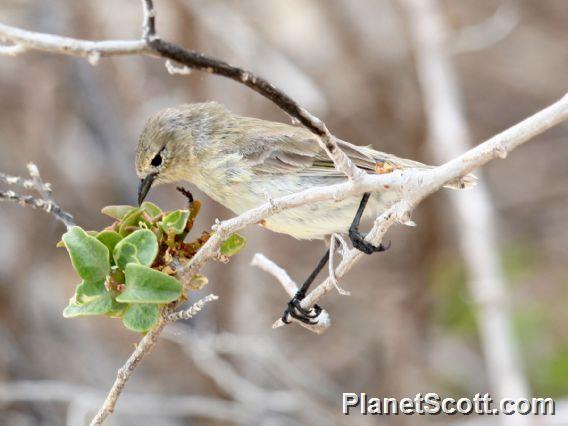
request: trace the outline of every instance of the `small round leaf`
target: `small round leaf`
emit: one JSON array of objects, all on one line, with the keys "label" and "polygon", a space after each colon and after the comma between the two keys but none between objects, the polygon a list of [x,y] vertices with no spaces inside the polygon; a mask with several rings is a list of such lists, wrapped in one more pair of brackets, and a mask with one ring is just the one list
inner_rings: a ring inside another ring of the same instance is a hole
[{"label": "small round leaf", "polygon": [[185,230],[186,225],[189,217],[189,210],[176,210],[166,215],[163,220],[161,225],[163,230],[167,233],[182,234]]},{"label": "small round leaf", "polygon": [[136,209],[136,207],[125,205],[110,205],[112,206],[107,206],[102,209],[101,212],[106,215],[119,220],[123,219],[127,214]]},{"label": "small round leaf", "polygon": [[78,304],[71,298],[69,305],[64,310],[62,315],[66,318],[71,318],[79,316],[92,315],[104,315],[113,309],[113,303],[112,294],[108,291],[107,293],[91,299],[86,303]]},{"label": "small round leaf", "polygon": [[159,271],[154,270],[148,267],[134,263],[127,263],[125,271],[126,281],[124,290],[120,295],[116,297],[116,300],[123,303],[149,303],[162,304],[171,302],[176,300],[182,295],[182,287],[178,280]]},{"label": "small round leaf", "polygon": [[123,270],[126,268],[127,264],[132,262],[147,266],[151,266],[158,252],[158,244],[156,236],[152,231],[144,229],[136,231],[121,240],[115,247],[113,254],[114,259],[118,267]]},{"label": "small round leaf", "polygon": [[234,233],[225,240],[222,244],[220,248],[220,254],[227,256],[232,256],[236,254],[244,248],[246,244],[246,239],[238,233]]},{"label": "small round leaf", "polygon": [[104,244],[108,249],[110,253],[112,253],[117,243],[122,239],[121,235],[114,231],[108,230],[104,230],[98,234],[96,238]]},{"label": "small round leaf", "polygon": [[87,234],[84,230],[76,225],[64,234],[62,238],[69,253],[74,268],[80,277],[84,280],[90,282],[97,282],[104,281],[110,270],[110,261],[109,252],[106,246],[94,237]]},{"label": "small round leaf", "polygon": [[142,203],[140,207],[152,218],[154,218],[162,213],[162,210],[156,205],[155,204],[148,201],[146,201]]},{"label": "small round leaf", "polygon": [[145,332],[152,328],[157,322],[159,318],[159,305],[151,304],[144,304],[134,303],[129,305],[128,305],[122,317],[123,324],[129,329],[138,332]]}]

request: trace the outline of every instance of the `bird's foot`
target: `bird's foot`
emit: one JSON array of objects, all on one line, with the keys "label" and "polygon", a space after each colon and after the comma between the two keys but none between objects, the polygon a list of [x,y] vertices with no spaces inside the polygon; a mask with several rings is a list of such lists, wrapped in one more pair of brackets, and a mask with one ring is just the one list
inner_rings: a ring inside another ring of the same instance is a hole
[{"label": "bird's foot", "polygon": [[319,305],[315,304],[312,309],[304,309],[301,305],[301,301],[305,298],[305,294],[298,291],[294,297],[288,302],[288,305],[282,316],[282,320],[285,324],[289,324],[292,322],[288,319],[290,317],[307,324],[317,324],[317,319],[322,310]]},{"label": "bird's foot", "polygon": [[382,252],[388,250],[391,246],[391,242],[385,245],[382,244],[382,243],[376,246],[365,240],[365,235],[357,231],[351,230],[350,229],[349,234],[350,240],[353,246],[353,247],[366,254],[371,254],[377,252]]}]

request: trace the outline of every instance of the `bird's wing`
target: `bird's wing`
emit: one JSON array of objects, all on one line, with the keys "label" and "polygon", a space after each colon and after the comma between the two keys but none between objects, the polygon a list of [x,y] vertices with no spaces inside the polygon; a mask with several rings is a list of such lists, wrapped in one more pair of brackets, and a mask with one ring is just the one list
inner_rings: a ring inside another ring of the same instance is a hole
[{"label": "bird's wing", "polygon": [[[246,133],[247,143],[239,143],[242,160],[249,162],[250,169],[256,176],[293,174],[304,176],[345,176],[336,169],[332,161],[324,150],[320,146],[315,136],[306,129],[273,122],[268,126],[261,120],[251,119],[250,131]],[[358,146],[341,140],[337,140],[338,145],[356,166],[372,174],[378,174],[389,173],[396,169],[416,168],[421,169],[427,169],[433,167],[416,161],[400,158],[391,154],[384,153],[365,146]],[[457,189],[467,188],[475,185],[477,179],[472,175],[467,175],[453,182],[449,182],[446,187]]]},{"label": "bird's wing", "polygon": [[[273,122],[270,128],[264,128],[258,135],[247,133],[247,143],[240,145],[240,153],[243,159],[248,162],[251,169],[256,175],[277,174],[287,174],[292,173],[300,175],[311,175],[344,176],[341,172],[336,170],[332,161],[321,147],[312,133],[302,128],[298,128],[282,124],[275,126]],[[357,166],[370,172],[376,172],[377,156],[378,152],[366,147],[359,147],[343,141],[338,141],[339,146]],[[389,156],[385,154],[384,160]]]}]

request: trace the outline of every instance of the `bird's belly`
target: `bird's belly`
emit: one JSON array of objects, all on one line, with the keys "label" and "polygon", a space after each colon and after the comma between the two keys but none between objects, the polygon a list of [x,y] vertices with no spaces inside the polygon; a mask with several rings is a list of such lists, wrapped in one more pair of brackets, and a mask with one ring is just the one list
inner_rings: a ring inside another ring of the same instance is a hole
[{"label": "bird's belly", "polygon": [[[325,201],[289,209],[269,217],[262,221],[260,225],[275,232],[287,234],[299,239],[321,239],[333,233],[347,233],[359,205],[361,197],[357,196],[340,201]],[[267,202],[267,196],[274,199],[282,196],[289,195],[314,186],[330,185],[341,182],[343,179],[325,179],[324,183],[313,178],[298,177],[293,179],[273,179],[268,182],[250,182],[233,185],[226,195],[217,194],[216,200],[238,214],[259,206]],[[395,200],[388,194],[372,194],[363,217],[375,217],[386,209]]]}]

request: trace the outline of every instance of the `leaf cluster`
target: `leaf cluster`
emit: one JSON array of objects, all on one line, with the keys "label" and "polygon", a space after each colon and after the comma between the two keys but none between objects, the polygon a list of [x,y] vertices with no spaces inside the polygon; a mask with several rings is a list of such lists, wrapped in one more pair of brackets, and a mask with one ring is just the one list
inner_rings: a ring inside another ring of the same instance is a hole
[{"label": "leaf cluster", "polygon": [[[175,276],[175,270],[171,263],[175,259],[181,264],[190,259],[209,238],[209,233],[204,232],[197,238],[189,242],[184,242],[200,209],[200,202],[191,200],[187,209],[164,212],[155,204],[146,201],[139,207],[123,205],[119,206],[108,206],[102,209],[102,213],[116,220],[102,231],[86,231],[77,226],[71,228],[63,235],[61,244],[67,249],[73,266],[81,280],[63,313],[66,318],[90,315],[101,315],[120,318],[125,326],[133,331],[146,332],[157,323],[162,308],[168,304],[175,304],[184,300],[186,296],[182,285]],[[234,233],[222,245],[220,253],[226,257],[235,254],[246,245],[244,238]],[[194,281],[207,283],[205,278]]]}]

